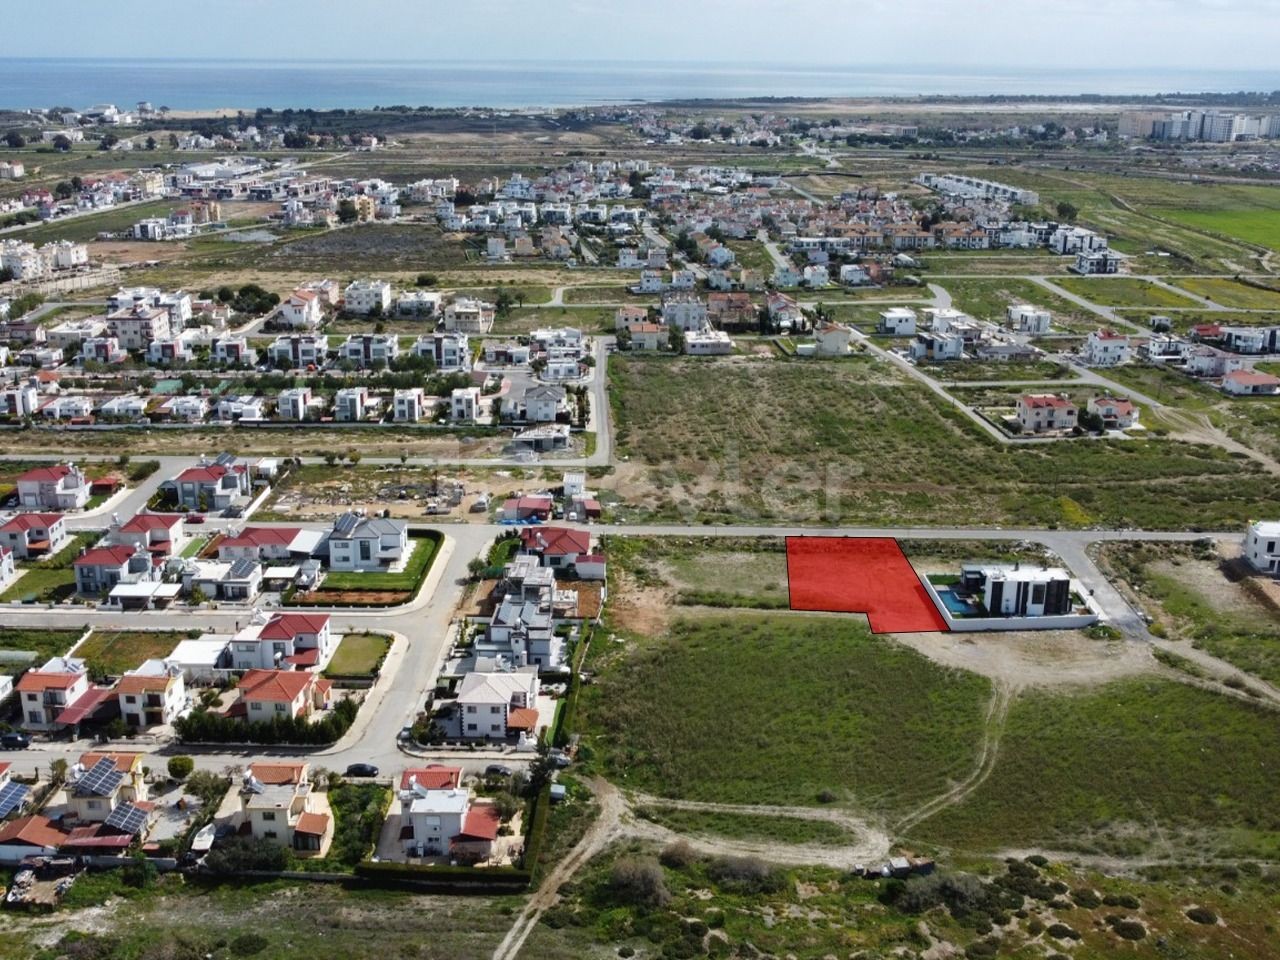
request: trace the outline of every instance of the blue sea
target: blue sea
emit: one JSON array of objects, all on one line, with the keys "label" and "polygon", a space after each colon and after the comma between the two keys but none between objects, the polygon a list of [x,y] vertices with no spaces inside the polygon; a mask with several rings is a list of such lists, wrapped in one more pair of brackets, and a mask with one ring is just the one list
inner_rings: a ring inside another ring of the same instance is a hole
[{"label": "blue sea", "polygon": [[1280,70],[1196,71],[1158,70],[1050,70],[1014,68],[904,69],[902,65],[824,65],[651,62],[434,62],[401,61],[316,63],[307,61],[0,58],[0,108],[25,108],[63,105],[81,108],[107,101],[125,107],[143,100],[179,111],[221,108],[367,108],[377,105],[452,107],[481,106],[504,108],[561,107],[697,98],[798,97],[872,97],[932,95],[1138,95],[1175,92],[1224,92],[1280,89]]}]

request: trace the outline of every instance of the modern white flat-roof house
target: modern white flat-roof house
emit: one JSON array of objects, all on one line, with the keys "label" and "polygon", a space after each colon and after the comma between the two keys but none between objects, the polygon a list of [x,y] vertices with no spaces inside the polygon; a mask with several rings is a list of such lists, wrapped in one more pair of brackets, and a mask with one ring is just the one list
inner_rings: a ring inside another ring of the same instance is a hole
[{"label": "modern white flat-roof house", "polygon": [[1257,571],[1274,574],[1280,573],[1280,521],[1256,521],[1247,528],[1243,545],[1243,557]]}]

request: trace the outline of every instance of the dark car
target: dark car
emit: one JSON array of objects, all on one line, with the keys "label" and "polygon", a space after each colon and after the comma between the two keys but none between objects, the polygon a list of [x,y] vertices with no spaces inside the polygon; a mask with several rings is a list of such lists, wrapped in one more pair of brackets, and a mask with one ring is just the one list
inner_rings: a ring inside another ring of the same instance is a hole
[{"label": "dark car", "polygon": [[187,514],[184,521],[189,524],[201,524],[205,523],[205,516],[202,514]]},{"label": "dark car", "polygon": [[27,735],[17,732],[9,732],[0,736],[0,747],[7,749],[27,749],[30,745],[30,739]]},{"label": "dark car", "polygon": [[378,776],[379,768],[375,765],[364,763],[355,763],[348,766],[345,772],[345,776],[351,778],[373,778]]},{"label": "dark car", "polygon": [[510,767],[500,764],[491,764],[485,768],[485,777],[509,777],[514,773]]}]

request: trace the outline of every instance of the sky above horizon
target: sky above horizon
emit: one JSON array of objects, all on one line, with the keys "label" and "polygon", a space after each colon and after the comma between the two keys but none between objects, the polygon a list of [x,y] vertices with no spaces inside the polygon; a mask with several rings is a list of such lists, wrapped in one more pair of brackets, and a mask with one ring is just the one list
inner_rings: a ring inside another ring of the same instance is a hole
[{"label": "sky above horizon", "polygon": [[910,4],[895,0],[631,0],[486,0],[476,5],[435,0],[212,0],[196,5],[156,5],[153,0],[112,0],[109,17],[98,2],[66,0],[58,6],[56,29],[51,29],[47,6],[14,0],[6,11],[0,57],[206,57],[374,60],[384,58],[430,61],[465,59],[680,61],[844,65],[965,66],[1113,69],[1156,67],[1196,70],[1274,69],[1280,42],[1280,0],[918,0]]}]

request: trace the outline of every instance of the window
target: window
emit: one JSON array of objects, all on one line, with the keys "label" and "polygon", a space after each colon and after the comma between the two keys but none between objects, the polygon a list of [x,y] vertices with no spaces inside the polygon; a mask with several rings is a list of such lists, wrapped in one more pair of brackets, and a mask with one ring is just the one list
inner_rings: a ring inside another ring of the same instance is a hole
[{"label": "window", "polygon": [[474,732],[478,730],[477,724],[471,723],[466,725],[469,732]]},{"label": "window", "polygon": [[87,801],[87,808],[91,810],[99,810],[102,806],[102,801],[95,799],[91,799]]},{"label": "window", "polygon": [[360,560],[371,560],[371,543],[367,540],[361,540],[359,546]]},{"label": "window", "polygon": [[256,711],[261,711],[263,707],[262,703],[258,702],[252,702],[250,705],[250,709]]},{"label": "window", "polygon": [[502,728],[502,724],[491,724],[490,729],[491,732],[501,732]]},{"label": "window", "polygon": [[497,714],[501,713],[501,707],[497,706],[491,706],[489,712],[492,714]]},{"label": "window", "polygon": [[28,722],[34,724],[42,723],[43,719],[42,714],[38,711],[33,711],[28,712]]},{"label": "window", "polygon": [[126,695],[125,700],[127,704],[136,704],[137,700],[136,696],[132,695]]},{"label": "window", "polygon": [[469,714],[475,714],[477,711],[477,707],[474,705],[468,705],[466,708],[466,712]]},{"label": "window", "polygon": [[275,811],[266,811],[262,813],[262,817],[263,821],[274,821],[276,816]]},{"label": "window", "polygon": [[1036,604],[1041,604],[1045,601],[1046,591],[1046,585],[1042,583],[1033,584],[1032,595],[1032,602]]},{"label": "window", "polygon": [[275,711],[278,713],[283,713],[286,709],[286,705],[282,703],[275,703]]}]

